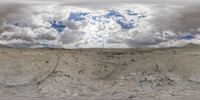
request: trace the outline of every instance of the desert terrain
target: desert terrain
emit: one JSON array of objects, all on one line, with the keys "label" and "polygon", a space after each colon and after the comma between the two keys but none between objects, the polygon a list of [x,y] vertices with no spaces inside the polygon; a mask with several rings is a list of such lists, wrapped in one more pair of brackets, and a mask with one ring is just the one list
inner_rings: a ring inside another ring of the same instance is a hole
[{"label": "desert terrain", "polygon": [[102,100],[100,99],[110,100],[166,100],[170,98],[170,100],[198,100],[200,92],[200,67],[199,69],[200,61],[200,46],[191,44],[183,47],[159,48],[121,49],[99,49],[95,48],[91,49],[31,49],[0,47],[0,92],[1,100],[56,100],[79,100]]}]

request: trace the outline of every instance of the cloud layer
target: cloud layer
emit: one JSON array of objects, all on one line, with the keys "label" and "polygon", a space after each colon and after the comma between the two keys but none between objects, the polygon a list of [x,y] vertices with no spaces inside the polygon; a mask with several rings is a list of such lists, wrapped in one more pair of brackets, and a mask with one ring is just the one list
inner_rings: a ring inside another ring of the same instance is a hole
[{"label": "cloud layer", "polygon": [[181,5],[177,6],[170,6],[162,7],[158,5],[125,4],[125,3],[116,7],[101,8],[100,5],[98,8],[79,6],[71,6],[57,4],[45,5],[19,4],[13,4],[13,6],[1,6],[0,13],[0,43],[6,45],[14,47],[22,47],[35,48],[40,47],[63,48],[103,48],[101,47],[110,48],[119,48],[142,47],[158,47],[179,46],[183,45],[187,43],[199,43],[200,20],[199,7],[197,6],[185,6]]}]

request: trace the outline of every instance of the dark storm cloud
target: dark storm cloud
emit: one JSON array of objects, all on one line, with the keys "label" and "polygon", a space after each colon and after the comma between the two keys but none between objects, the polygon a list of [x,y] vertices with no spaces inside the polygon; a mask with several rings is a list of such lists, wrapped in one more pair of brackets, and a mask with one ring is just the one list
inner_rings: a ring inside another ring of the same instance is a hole
[{"label": "dark storm cloud", "polygon": [[158,16],[155,16],[151,23],[153,24],[153,31],[170,31],[178,34],[190,32],[191,33],[199,33],[200,31],[200,6],[189,6],[181,8],[177,9],[173,9],[176,10],[172,12],[164,11],[160,11]]}]

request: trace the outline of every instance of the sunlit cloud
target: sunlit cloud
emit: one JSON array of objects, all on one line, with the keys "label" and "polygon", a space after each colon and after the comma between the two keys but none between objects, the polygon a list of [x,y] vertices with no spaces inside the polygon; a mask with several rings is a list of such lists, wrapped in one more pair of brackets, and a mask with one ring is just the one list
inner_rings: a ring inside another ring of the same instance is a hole
[{"label": "sunlit cloud", "polygon": [[[121,1],[123,0],[115,0],[119,2],[107,1],[98,1],[98,5],[94,5],[95,1],[93,0],[71,1],[57,0],[59,1],[51,0],[44,0],[40,1],[34,0],[23,0],[27,2],[22,3],[15,0],[8,0],[6,5],[0,7],[0,44],[7,45],[14,47],[28,47],[32,48],[39,47],[66,48],[103,48],[101,47],[110,48],[116,48],[124,47],[128,48],[133,47],[165,47],[183,44],[188,43],[200,43],[199,39],[200,27],[200,15],[198,10],[200,6],[188,5],[167,5],[161,7],[162,3],[154,4],[144,4],[146,3],[139,4],[135,4],[130,0]],[[114,3],[111,5],[107,5],[110,3],[104,3],[106,2]],[[48,5],[44,3],[48,1]]]}]

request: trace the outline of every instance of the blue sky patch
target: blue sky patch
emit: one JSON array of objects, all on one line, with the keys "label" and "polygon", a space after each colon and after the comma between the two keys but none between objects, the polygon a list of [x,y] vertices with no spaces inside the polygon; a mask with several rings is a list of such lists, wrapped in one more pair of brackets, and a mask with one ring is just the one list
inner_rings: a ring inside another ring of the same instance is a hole
[{"label": "blue sky patch", "polygon": [[[107,18],[114,17],[118,18],[116,20],[116,21],[122,28],[123,29],[130,29],[134,28],[134,27],[133,23],[130,22],[125,19],[125,17],[118,12],[114,10],[108,10],[108,14],[104,16]],[[132,14],[133,14],[133,13],[132,12]]]},{"label": "blue sky patch", "polygon": [[134,24],[123,19],[115,21],[124,29],[130,29],[134,28]]},{"label": "blue sky patch", "polygon": [[104,16],[108,18],[113,17],[125,17],[118,12],[114,10],[108,10],[108,13]]},{"label": "blue sky patch", "polygon": [[54,22],[49,22],[51,23],[51,27],[55,29],[59,32],[63,32],[66,26],[60,21],[59,22],[53,21]]},{"label": "blue sky patch", "polygon": [[85,20],[85,16],[89,14],[89,13],[75,12],[71,12],[68,18],[69,21],[80,21]]},{"label": "blue sky patch", "polygon": [[[108,21],[109,23],[109,20],[104,20],[106,19],[104,18],[109,19],[116,21],[116,23],[120,25],[122,29],[128,29],[126,30],[134,28],[134,23],[131,21],[126,20],[126,18],[119,12],[115,10],[108,10],[106,14],[105,15],[93,16],[92,15],[92,19],[95,21],[102,22],[106,22]],[[68,18],[69,21],[82,21],[86,19],[86,15],[90,14],[91,13],[83,12],[71,12]],[[132,11],[128,10],[126,11],[128,11],[130,15],[135,15],[137,14]]]},{"label": "blue sky patch", "polygon": [[179,39],[191,40],[195,38],[196,37],[190,34],[189,35],[185,35],[180,37]]}]

